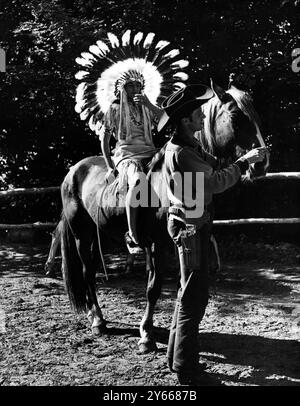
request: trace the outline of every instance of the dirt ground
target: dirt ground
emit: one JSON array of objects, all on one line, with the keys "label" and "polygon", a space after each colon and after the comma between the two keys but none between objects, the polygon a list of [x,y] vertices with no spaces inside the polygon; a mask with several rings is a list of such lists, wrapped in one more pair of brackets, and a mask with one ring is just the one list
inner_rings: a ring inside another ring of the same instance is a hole
[{"label": "dirt ground", "polygon": [[[48,245],[0,244],[0,385],[6,386],[17,385],[64,385],[107,385],[162,386],[177,385],[175,377],[167,368],[166,353],[168,334],[176,293],[175,271],[168,273],[155,315],[158,351],[144,355],[138,354],[138,326],[144,311],[146,278],[142,257],[137,264],[133,273],[126,275],[119,270],[124,266],[125,254],[106,255],[110,277],[107,282],[98,276],[98,295],[105,317],[109,321],[107,334],[100,337],[92,337],[86,316],[74,314],[70,308],[59,269],[55,279],[45,277],[43,268],[47,255]],[[218,274],[216,294],[212,292],[206,314],[200,326],[199,337],[201,348],[201,360],[207,363],[207,371],[219,378],[228,386],[300,386],[300,273],[299,248],[289,244],[277,246],[264,246],[261,258],[245,257],[224,260],[222,271]]]}]

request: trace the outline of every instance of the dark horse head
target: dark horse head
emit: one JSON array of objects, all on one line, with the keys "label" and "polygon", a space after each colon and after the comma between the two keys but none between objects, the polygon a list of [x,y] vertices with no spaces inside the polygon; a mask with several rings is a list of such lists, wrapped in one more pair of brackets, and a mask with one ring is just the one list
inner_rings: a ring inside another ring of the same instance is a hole
[{"label": "dark horse head", "polygon": [[[226,92],[219,86],[211,82],[211,86],[216,96],[203,105],[203,111],[206,116],[204,123],[204,131],[196,133],[196,137],[207,151],[216,156],[226,165],[232,162],[253,148],[258,147],[266,147],[261,132],[261,125],[258,115],[253,106],[251,98],[249,94],[232,86]],[[264,161],[250,166],[250,168],[245,178],[248,179],[265,175],[269,166],[269,158],[267,155]]]}]

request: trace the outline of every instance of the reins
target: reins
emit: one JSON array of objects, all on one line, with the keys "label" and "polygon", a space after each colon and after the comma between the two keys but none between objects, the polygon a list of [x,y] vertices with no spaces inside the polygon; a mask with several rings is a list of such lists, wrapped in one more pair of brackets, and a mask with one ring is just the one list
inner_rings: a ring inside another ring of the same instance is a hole
[{"label": "reins", "polygon": [[[100,213],[101,206],[99,203],[97,206],[97,216],[96,220],[97,222],[96,226],[97,230],[97,234],[98,246],[101,259],[104,272],[107,282],[108,280],[108,275],[107,271],[103,254],[102,249],[101,242],[99,225]],[[105,187],[104,187],[102,191],[100,196],[99,201],[101,203]]]}]

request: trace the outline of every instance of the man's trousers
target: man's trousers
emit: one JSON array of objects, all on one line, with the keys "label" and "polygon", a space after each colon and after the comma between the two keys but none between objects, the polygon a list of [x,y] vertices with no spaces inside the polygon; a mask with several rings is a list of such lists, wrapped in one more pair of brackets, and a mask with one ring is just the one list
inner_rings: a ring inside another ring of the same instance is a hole
[{"label": "man's trousers", "polygon": [[209,228],[208,224],[204,224],[194,235],[183,239],[180,235],[185,227],[184,223],[176,219],[169,218],[168,225],[168,232],[177,246],[178,250],[180,265],[180,286],[178,292],[175,309],[171,326],[170,331],[167,354],[170,369],[175,372],[190,374],[196,373],[199,363],[199,345],[198,341],[199,325],[204,315],[208,300],[209,279],[208,276],[208,256]]}]

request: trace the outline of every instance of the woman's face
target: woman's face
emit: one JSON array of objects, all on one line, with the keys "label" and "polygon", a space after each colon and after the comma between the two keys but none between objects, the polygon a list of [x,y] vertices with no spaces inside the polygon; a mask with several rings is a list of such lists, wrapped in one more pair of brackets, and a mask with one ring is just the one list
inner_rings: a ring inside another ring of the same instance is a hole
[{"label": "woman's face", "polygon": [[136,94],[140,94],[142,89],[142,86],[140,82],[136,81],[131,81],[127,83],[126,84],[124,87],[126,91],[128,99],[131,100],[133,100],[133,98],[135,95]]}]

